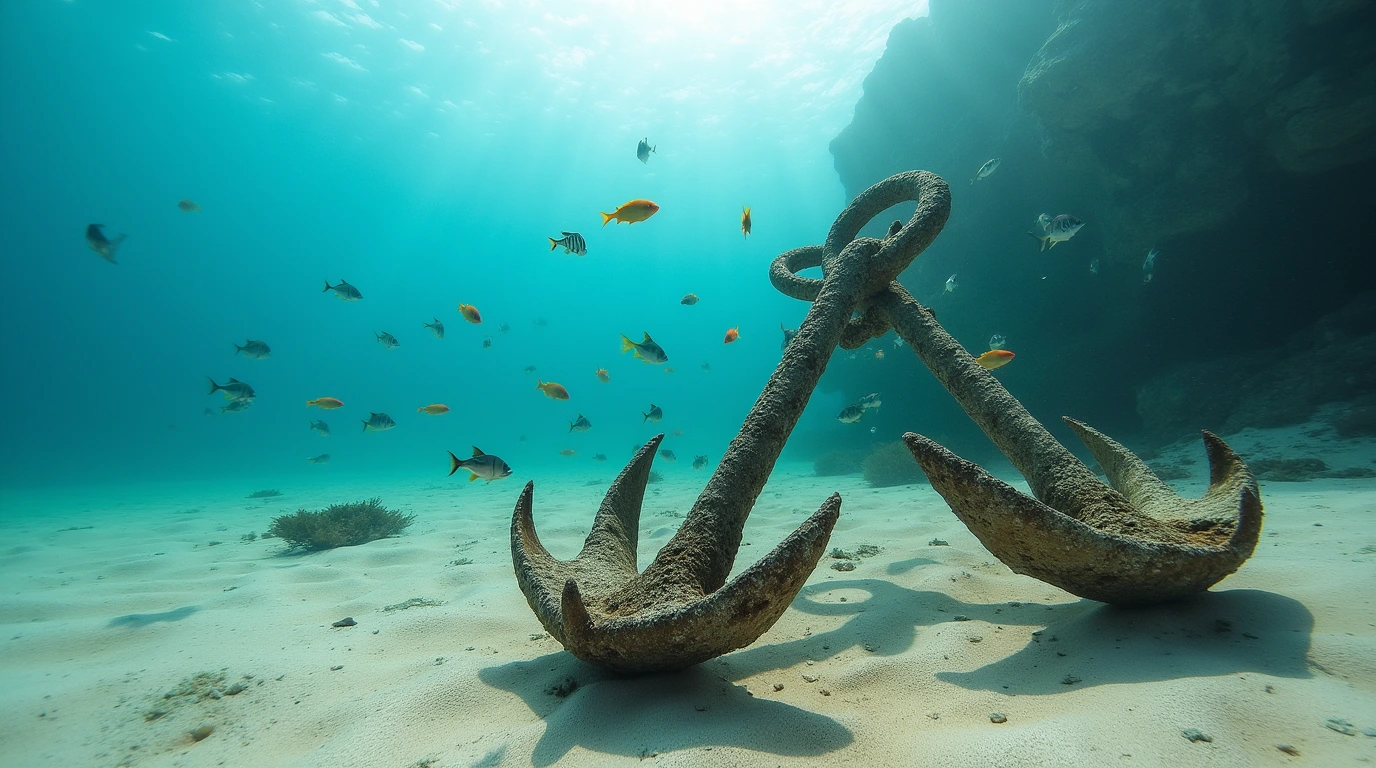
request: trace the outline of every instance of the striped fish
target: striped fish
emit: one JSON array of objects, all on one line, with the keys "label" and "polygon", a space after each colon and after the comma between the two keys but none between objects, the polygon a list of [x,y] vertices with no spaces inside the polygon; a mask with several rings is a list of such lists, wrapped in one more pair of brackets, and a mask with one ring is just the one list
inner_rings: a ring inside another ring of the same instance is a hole
[{"label": "striped fish", "polygon": [[560,239],[548,238],[551,251],[560,246],[564,247],[566,253],[573,253],[581,257],[586,255],[587,251],[586,243],[584,239],[579,233],[573,232],[560,232],[564,236]]}]

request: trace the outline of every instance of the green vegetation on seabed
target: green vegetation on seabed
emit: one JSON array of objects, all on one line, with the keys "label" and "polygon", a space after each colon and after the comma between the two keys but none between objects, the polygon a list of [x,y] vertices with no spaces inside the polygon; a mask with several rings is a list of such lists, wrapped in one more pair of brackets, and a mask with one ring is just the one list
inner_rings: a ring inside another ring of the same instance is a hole
[{"label": "green vegetation on seabed", "polygon": [[268,533],[282,539],[293,548],[309,550],[321,550],[344,546],[354,546],[399,534],[414,521],[414,515],[404,515],[383,506],[377,497],[366,501],[332,505],[322,511],[312,512],[302,509],[293,514],[279,516],[273,519]]}]

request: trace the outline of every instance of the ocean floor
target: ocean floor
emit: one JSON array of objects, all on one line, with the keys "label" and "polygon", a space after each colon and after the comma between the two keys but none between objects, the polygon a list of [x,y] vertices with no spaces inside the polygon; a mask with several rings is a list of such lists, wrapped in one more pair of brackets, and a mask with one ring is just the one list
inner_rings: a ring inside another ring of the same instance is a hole
[{"label": "ocean floor", "polygon": [[[0,763],[13,766],[711,766],[1196,766],[1345,765],[1376,760],[1376,478],[1320,477],[1301,482],[1263,481],[1265,527],[1255,557],[1211,592],[1177,604],[1130,610],[1085,601],[1010,570],[989,555],[926,484],[873,490],[858,476],[815,478],[809,464],[780,464],[749,521],[737,570],[765,553],[837,490],[845,503],[830,545],[853,553],[864,544],[878,549],[842,572],[825,558],[794,605],[755,645],[685,672],[623,680],[576,661],[542,631],[514,580],[507,532],[520,485],[438,479],[283,487],[283,497],[250,501],[251,487],[60,489],[45,494],[5,490],[0,528]],[[373,496],[418,518],[402,537],[307,555],[285,554],[281,541],[255,538],[275,514]],[[535,516],[543,540],[558,557],[574,555],[617,465],[588,463],[535,485]],[[1319,458],[1332,470],[1376,469],[1376,440],[1339,440],[1322,427],[1310,426],[1229,436],[1245,459]],[[707,478],[679,463],[647,495],[641,534],[642,566],[670,536]],[[1191,440],[1152,458],[1184,493],[1200,494],[1208,475],[1201,444]]]}]

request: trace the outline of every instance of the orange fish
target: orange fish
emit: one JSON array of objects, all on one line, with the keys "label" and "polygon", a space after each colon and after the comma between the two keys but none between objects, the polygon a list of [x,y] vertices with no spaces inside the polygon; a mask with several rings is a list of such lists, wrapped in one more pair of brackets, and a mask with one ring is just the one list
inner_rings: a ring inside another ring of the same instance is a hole
[{"label": "orange fish", "polygon": [[998,368],[1010,362],[1015,356],[1012,352],[1000,349],[986,351],[974,361],[984,368],[990,370]]},{"label": "orange fish", "polygon": [[751,210],[749,206],[743,206],[743,212],[741,218],[741,228],[744,236],[748,237],[751,233]]},{"label": "orange fish", "polygon": [[461,315],[469,322],[475,324],[480,324],[482,321],[480,313],[476,307],[468,304],[460,303],[458,309]]},{"label": "orange fish", "polygon": [[315,406],[324,409],[334,409],[342,407],[344,404],[341,400],[331,397],[324,397],[307,401],[307,406]]},{"label": "orange fish", "polygon": [[432,404],[418,408],[418,412],[433,415],[438,415],[446,413],[451,410],[448,406],[441,404]]},{"label": "orange fish", "polygon": [[728,330],[725,335],[724,342],[725,344],[729,344],[735,341],[739,338],[739,334],[738,327],[735,327]]},{"label": "orange fish", "polygon": [[199,205],[187,199],[182,199],[177,203],[177,207],[182,211],[188,213],[201,211],[201,209]]},{"label": "orange fish", "polygon": [[605,368],[600,368],[595,371],[595,375],[598,380],[603,383],[608,383],[610,380],[610,376],[608,372]]},{"label": "orange fish", "polygon": [[541,381],[537,377],[537,388],[545,394],[548,398],[559,400],[566,400],[570,399],[569,394],[565,387],[557,383],[551,382],[546,383]]},{"label": "orange fish", "polygon": [[883,350],[877,350],[874,356],[875,358],[881,360],[885,358],[885,354]]},{"label": "orange fish", "polygon": [[603,218],[603,227],[613,219],[620,223],[626,223],[631,224],[643,221],[649,218],[659,210],[659,206],[652,201],[641,199],[635,199],[624,204],[610,214],[604,212],[600,214]]}]

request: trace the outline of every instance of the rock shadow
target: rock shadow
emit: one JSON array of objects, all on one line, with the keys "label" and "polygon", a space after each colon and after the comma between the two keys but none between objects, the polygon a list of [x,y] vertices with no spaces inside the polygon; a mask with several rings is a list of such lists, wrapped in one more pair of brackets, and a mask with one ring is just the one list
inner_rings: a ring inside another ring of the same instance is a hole
[{"label": "rock shadow", "polygon": [[619,677],[560,652],[528,661],[520,661],[481,670],[478,677],[484,684],[520,695],[533,712],[546,721],[546,729],[531,755],[532,765],[541,767],[555,764],[576,747],[606,754],[643,758],[657,754],[707,747],[732,747],[781,756],[816,757],[844,748],[853,742],[851,731],[827,717],[779,702],[756,698],[702,665],[679,672],[629,678]]}]

